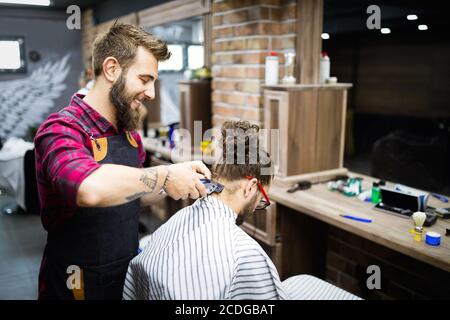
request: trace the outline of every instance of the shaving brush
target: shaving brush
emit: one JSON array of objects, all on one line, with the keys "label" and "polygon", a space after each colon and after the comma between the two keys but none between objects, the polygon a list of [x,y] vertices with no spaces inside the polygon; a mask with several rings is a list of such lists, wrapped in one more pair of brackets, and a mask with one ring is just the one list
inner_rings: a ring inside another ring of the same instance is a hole
[{"label": "shaving brush", "polygon": [[415,231],[420,232],[424,231],[423,230],[423,225],[426,219],[426,215],[424,212],[418,211],[412,215],[415,225]]},{"label": "shaving brush", "polygon": [[424,212],[418,211],[412,215],[415,225],[414,232],[414,240],[418,241],[422,241],[423,225],[426,219],[426,215]]}]

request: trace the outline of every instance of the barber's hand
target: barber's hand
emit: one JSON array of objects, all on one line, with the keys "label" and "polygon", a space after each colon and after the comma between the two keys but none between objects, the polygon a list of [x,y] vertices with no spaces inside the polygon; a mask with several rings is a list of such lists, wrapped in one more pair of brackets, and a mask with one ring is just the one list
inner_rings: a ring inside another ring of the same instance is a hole
[{"label": "barber's hand", "polygon": [[164,186],[165,192],[172,198],[176,200],[181,199],[188,199],[186,198],[196,199],[207,195],[207,190],[200,180],[203,177],[210,179],[211,177],[211,173],[204,163],[200,161],[190,161],[192,162],[187,162],[171,165],[167,167],[168,173]]}]

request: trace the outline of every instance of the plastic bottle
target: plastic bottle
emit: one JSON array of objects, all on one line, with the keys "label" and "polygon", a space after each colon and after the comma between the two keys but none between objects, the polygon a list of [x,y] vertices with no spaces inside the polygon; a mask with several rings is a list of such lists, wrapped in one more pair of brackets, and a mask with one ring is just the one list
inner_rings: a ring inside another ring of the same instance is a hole
[{"label": "plastic bottle", "polygon": [[278,79],[279,61],[278,54],[275,52],[270,52],[270,54],[266,57],[265,66],[265,84],[268,85],[274,85],[278,84]]},{"label": "plastic bottle", "polygon": [[324,84],[326,79],[330,78],[330,59],[328,56],[327,52],[322,52],[320,62],[320,83],[323,84]]},{"label": "plastic bottle", "polygon": [[371,202],[375,204],[379,203],[381,201],[380,194],[381,196],[380,186],[379,188],[379,183],[375,182],[373,182],[371,198]]}]

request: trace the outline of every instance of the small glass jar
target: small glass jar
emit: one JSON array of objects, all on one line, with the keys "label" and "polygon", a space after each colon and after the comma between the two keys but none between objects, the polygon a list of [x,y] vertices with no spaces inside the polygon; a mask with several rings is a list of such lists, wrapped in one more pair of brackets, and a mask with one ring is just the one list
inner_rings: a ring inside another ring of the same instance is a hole
[{"label": "small glass jar", "polygon": [[285,62],[285,74],[282,80],[283,83],[296,83],[296,79],[294,76],[295,57],[295,53],[291,52],[288,52],[284,54]]}]

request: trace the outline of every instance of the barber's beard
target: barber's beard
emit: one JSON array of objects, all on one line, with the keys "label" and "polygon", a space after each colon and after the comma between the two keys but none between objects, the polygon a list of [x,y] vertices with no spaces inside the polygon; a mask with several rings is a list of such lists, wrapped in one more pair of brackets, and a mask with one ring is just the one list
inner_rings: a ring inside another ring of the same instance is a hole
[{"label": "barber's beard", "polygon": [[117,126],[119,131],[126,130],[134,130],[138,127],[139,119],[139,113],[138,109],[131,109],[131,103],[136,97],[128,94],[126,91],[126,79],[122,73],[119,78],[113,85],[110,91],[109,96],[111,103],[115,106],[116,110],[116,114]]}]

